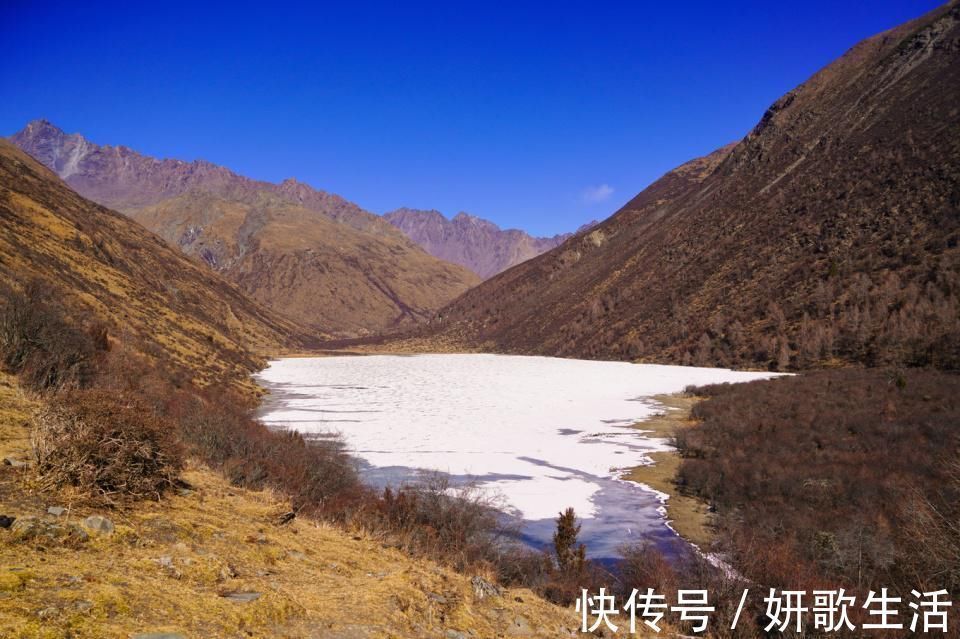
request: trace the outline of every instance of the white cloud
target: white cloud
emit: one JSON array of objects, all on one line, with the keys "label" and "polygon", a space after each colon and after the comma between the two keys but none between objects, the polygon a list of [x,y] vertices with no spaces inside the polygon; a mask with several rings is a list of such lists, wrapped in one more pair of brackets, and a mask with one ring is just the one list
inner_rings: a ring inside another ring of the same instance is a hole
[{"label": "white cloud", "polygon": [[584,202],[589,203],[599,203],[607,201],[610,198],[614,191],[613,187],[605,183],[596,186],[592,186],[584,189],[581,195]]}]

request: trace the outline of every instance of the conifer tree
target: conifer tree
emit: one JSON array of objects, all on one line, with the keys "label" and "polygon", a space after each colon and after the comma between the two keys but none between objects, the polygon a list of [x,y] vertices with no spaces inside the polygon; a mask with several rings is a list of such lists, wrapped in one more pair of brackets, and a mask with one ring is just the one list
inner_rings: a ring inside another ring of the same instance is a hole
[{"label": "conifer tree", "polygon": [[557,563],[559,570],[564,573],[575,574],[581,572],[585,564],[585,545],[576,543],[581,527],[577,520],[574,508],[570,507],[564,512],[559,513],[557,520],[557,529],[553,537]]}]

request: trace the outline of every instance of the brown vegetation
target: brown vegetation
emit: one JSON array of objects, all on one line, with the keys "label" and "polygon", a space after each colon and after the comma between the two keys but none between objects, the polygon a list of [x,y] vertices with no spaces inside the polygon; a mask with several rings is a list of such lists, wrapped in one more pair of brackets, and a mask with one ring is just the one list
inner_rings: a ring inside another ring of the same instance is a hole
[{"label": "brown vegetation", "polygon": [[[661,550],[648,543],[640,543],[624,547],[621,551],[622,560],[616,590],[623,601],[634,588],[643,594],[648,588],[665,597],[664,601],[671,606],[678,604],[678,591],[682,589],[705,590],[709,593],[709,602],[715,609],[710,618],[706,636],[715,637],[754,637],[762,635],[754,622],[755,617],[764,613],[753,602],[741,616],[735,629],[730,630],[743,589],[756,586],[735,575],[713,565],[699,554],[691,552],[678,539],[675,557],[667,558]],[[685,635],[693,634],[692,625],[671,614],[667,620],[670,626]],[[642,628],[642,621],[638,621],[638,629]]]},{"label": "brown vegetation", "polygon": [[56,391],[83,387],[93,375],[94,361],[98,354],[109,349],[105,328],[100,325],[90,326],[86,332],[69,324],[50,303],[51,290],[39,282],[31,282],[21,291],[0,284],[0,363],[6,372],[19,375],[22,384],[33,391]]},{"label": "brown vegetation", "polygon": [[67,485],[83,489],[108,502],[126,499],[159,498],[166,491],[174,487],[183,465],[182,453],[171,423],[157,415],[135,396],[119,396],[111,392],[95,390],[91,391],[75,391],[52,399],[37,415],[31,437],[37,469],[47,484],[59,488]]},{"label": "brown vegetation", "polygon": [[497,351],[785,370],[854,362],[870,365],[960,366],[960,209],[960,67],[957,63],[960,6],[953,2],[921,18],[864,41],[772,105],[752,132],[740,142],[668,173],[607,220],[549,252],[491,278],[442,310],[427,333],[470,347]]},{"label": "brown vegetation", "polygon": [[929,370],[831,370],[747,384],[712,386],[696,389],[711,398],[695,407],[693,414],[703,422],[677,442],[683,457],[678,479],[687,490],[712,504],[717,509],[720,543],[746,577],[770,587],[799,588],[825,583],[858,591],[885,586],[902,590],[946,588],[960,594],[957,518],[960,514],[960,494],[956,458],[960,443],[960,377]]}]

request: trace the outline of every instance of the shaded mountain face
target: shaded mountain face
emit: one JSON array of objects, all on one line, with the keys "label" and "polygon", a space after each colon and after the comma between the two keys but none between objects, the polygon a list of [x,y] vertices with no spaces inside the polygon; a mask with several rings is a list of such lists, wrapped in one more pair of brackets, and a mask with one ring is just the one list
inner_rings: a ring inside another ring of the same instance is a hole
[{"label": "shaded mountain face", "polygon": [[570,356],[782,368],[812,366],[837,361],[960,367],[960,5],[952,3],[921,18],[864,41],[772,105],[755,128],[742,142],[671,171],[594,229],[475,288],[443,310],[434,324],[445,337],[468,347]]},{"label": "shaded mountain face", "polygon": [[45,120],[37,120],[12,137],[12,141],[54,171],[81,194],[132,217],[240,285],[243,290],[301,324],[342,336],[359,335],[400,325],[426,317],[480,281],[467,269],[433,258],[385,220],[344,199],[290,179],[278,184],[253,180],[208,162],[150,158],[122,146],[99,146],[76,134],[67,134]]},{"label": "shaded mountain face", "polygon": [[[384,218],[399,229],[430,254],[441,259],[464,266],[485,279],[558,246],[574,234],[570,233],[556,235],[552,237],[533,237],[518,229],[500,229],[495,223],[461,212],[449,220],[438,211],[402,208],[385,214]],[[580,228],[592,226],[595,222]]]},{"label": "shaded mountain face", "polygon": [[0,140],[0,276],[4,284],[20,287],[41,282],[55,297],[55,302],[77,317],[95,318],[106,324],[111,334],[132,336],[149,356],[165,358],[196,375],[200,383],[215,383],[247,376],[262,364],[261,356],[285,348],[303,348],[306,331],[248,298],[223,278],[192,261],[134,221],[79,196],[50,171],[5,140]]}]

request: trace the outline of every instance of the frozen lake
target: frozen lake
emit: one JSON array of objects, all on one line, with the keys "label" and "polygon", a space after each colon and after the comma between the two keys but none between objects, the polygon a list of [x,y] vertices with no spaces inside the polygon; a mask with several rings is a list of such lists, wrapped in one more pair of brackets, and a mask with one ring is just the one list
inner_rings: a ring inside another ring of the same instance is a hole
[{"label": "frozen lake", "polygon": [[444,471],[459,480],[472,480],[501,495],[507,511],[523,519],[526,540],[535,545],[549,542],[558,512],[572,505],[584,522],[582,536],[592,556],[613,556],[619,544],[646,536],[658,542],[673,536],[662,519],[659,496],[638,485],[618,479],[620,471],[648,462],[647,453],[667,447],[663,440],[648,438],[630,425],[660,410],[649,397],[681,391],[685,386],[766,378],[769,374],[691,367],[644,365],[538,357],[473,354],[344,356],[274,360],[256,379],[271,392],[259,415],[266,423],[309,433],[340,432],[352,454],[362,460],[367,481],[377,484],[395,483],[412,478],[417,469]]}]

